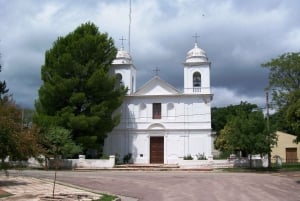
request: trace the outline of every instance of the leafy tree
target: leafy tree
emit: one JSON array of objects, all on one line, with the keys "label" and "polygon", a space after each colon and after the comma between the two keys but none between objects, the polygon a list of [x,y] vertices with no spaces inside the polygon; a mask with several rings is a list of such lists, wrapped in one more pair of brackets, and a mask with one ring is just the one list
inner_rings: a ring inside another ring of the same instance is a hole
[{"label": "leafy tree", "polygon": [[[297,140],[299,141],[300,133],[296,126],[300,120],[299,119],[299,115],[297,115],[297,101],[300,97],[299,95],[300,85],[300,52],[295,53],[285,53],[274,59],[266,63],[262,64],[262,67],[268,68],[270,70],[269,75],[269,85],[267,89],[272,90],[272,98],[274,102],[278,108],[278,116],[281,116],[285,123],[279,123],[281,130],[287,130],[289,131],[291,127],[297,136]],[[287,126],[283,125],[287,124]]]},{"label": "leafy tree", "polygon": [[[22,118],[22,114],[21,110],[15,103],[12,98],[12,96],[7,94],[8,92],[5,81],[0,81],[0,153],[1,165],[0,169],[5,169],[5,171],[7,167],[5,161],[8,156],[10,160],[26,160],[30,157],[35,157],[44,152],[42,148],[39,144],[39,129],[35,126],[28,128],[23,128]],[[0,65],[0,73],[1,71],[1,63]]]},{"label": "leafy tree", "polygon": [[230,119],[231,118],[238,115],[240,112],[251,113],[254,108],[258,107],[254,104],[249,103],[241,101],[239,105],[231,105],[224,107],[218,108],[216,107],[212,108],[212,127],[214,131],[215,131],[217,136],[214,142],[214,144],[215,148],[220,150],[223,157],[227,157],[233,152],[229,149],[224,148],[227,146],[224,141],[223,136],[220,135],[220,132],[225,126]]},{"label": "leafy tree", "polygon": [[292,126],[287,121],[286,114],[286,110],[280,109],[282,110],[279,110],[269,116],[270,121],[270,125],[272,125],[273,126],[275,130],[277,130],[288,133],[294,133]]},{"label": "leafy tree", "polygon": [[113,115],[115,110],[121,105],[127,90],[123,86],[119,87],[115,87],[116,83],[116,78],[108,73],[112,62],[116,55],[117,50],[114,46],[113,41],[106,33],[100,33],[97,27],[92,23],[87,23],[80,26],[66,36],[58,38],[54,43],[52,48],[46,52],[44,64],[41,71],[43,83],[39,90],[39,98],[36,102],[36,108],[37,114],[34,118],[34,121],[43,128],[55,125],[65,128],[71,131],[71,135],[75,142],[82,144],[85,151],[92,149],[99,149],[103,143],[107,133],[111,131],[119,122],[120,118],[119,114]]},{"label": "leafy tree", "polygon": [[251,155],[261,153],[259,154],[269,153],[272,145],[276,144],[276,136],[273,132],[269,133],[263,113],[260,111],[253,111],[249,113],[242,111],[241,110],[237,116],[232,116],[226,124],[224,128],[220,131],[220,135],[216,142],[222,149],[222,150],[234,152],[237,151],[241,151],[247,155],[250,155],[250,168],[251,166]]},{"label": "leafy tree", "polygon": [[21,117],[17,107],[16,106],[9,98],[10,97],[6,96],[1,100],[0,101],[0,154],[2,163],[4,163],[4,161],[7,156],[11,156],[16,153],[17,141],[17,137],[21,131],[20,127]]},{"label": "leafy tree", "polygon": [[4,164],[5,158],[9,156],[11,160],[26,160],[30,157],[35,157],[44,152],[42,148],[39,144],[39,130],[37,127],[27,128],[23,128],[22,119],[21,109],[16,105],[10,96],[5,96],[0,102],[0,155],[2,164]]},{"label": "leafy tree", "polygon": [[[212,108],[212,127],[215,132],[216,130],[217,135],[217,139],[220,134],[221,129],[222,130],[229,120],[231,118],[237,115],[242,112],[249,113],[251,113],[253,109],[257,108],[258,107],[254,104],[249,103],[245,102],[242,102],[238,105],[231,105],[224,107],[218,108],[216,107]],[[224,150],[222,147],[221,138],[218,143],[215,143],[216,148],[219,149]]]},{"label": "leafy tree", "polygon": [[286,116],[287,121],[297,135],[296,142],[299,142],[300,140],[300,90],[296,90],[296,91],[290,93],[289,100],[289,106],[287,107]]},{"label": "leafy tree", "polygon": [[[0,100],[2,100],[3,96],[7,93],[8,93],[9,90],[8,90],[6,86],[6,82],[5,81],[1,81],[0,79]],[[0,65],[0,74],[2,70],[1,62]]]},{"label": "leafy tree", "polygon": [[81,147],[75,144],[71,137],[70,133],[72,133],[70,131],[65,128],[53,126],[55,127],[50,127],[47,131],[45,136],[46,142],[48,146],[48,154],[46,155],[50,156],[54,158],[58,158],[58,156],[68,157],[78,153],[81,151]]},{"label": "leafy tree", "polygon": [[59,127],[50,127],[47,131],[46,136],[45,134],[46,143],[48,146],[48,156],[52,156],[54,158],[55,172],[53,189],[53,193],[52,194],[54,199],[54,197],[55,187],[57,174],[57,170],[59,165],[59,156],[63,156],[66,157],[71,156],[80,152],[81,151],[81,147],[75,144],[71,138],[70,131],[66,129]]}]

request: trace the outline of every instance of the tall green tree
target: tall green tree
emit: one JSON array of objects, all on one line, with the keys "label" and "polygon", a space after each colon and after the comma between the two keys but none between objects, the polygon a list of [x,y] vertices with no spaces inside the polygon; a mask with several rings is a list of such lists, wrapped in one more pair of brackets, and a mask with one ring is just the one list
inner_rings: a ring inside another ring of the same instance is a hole
[{"label": "tall green tree", "polygon": [[257,108],[257,105],[245,102],[242,101],[240,104],[236,105],[231,105],[224,107],[217,108],[217,107],[212,108],[212,129],[216,132],[217,136],[214,142],[214,144],[215,148],[220,150],[221,152],[222,150],[222,154],[226,156],[232,153],[231,150],[226,148],[227,144],[224,140],[224,136],[222,134],[221,136],[221,131],[232,117],[238,116],[241,112],[246,113],[250,113],[254,110],[253,109]]},{"label": "tall green tree", "polygon": [[[0,80],[0,100],[2,100],[3,96],[8,93],[9,89],[8,91],[5,80],[3,81]],[[0,74],[2,70],[2,66],[0,62]],[[1,59],[1,55],[0,53],[0,57]]]},{"label": "tall green tree", "polygon": [[72,138],[77,143],[82,145],[85,151],[92,149],[99,149],[108,133],[119,123],[120,115],[113,112],[121,105],[127,90],[122,86],[116,88],[116,78],[108,73],[112,62],[116,55],[117,50],[114,46],[113,40],[105,33],[100,33],[97,27],[92,23],[86,23],[81,25],[72,32],[64,37],[59,37],[54,43],[52,48],[45,53],[45,63],[42,67],[41,71],[43,83],[39,90],[39,98],[36,102],[36,106],[37,115],[33,118],[37,124],[43,127],[47,127],[53,125],[60,126],[71,131]]},{"label": "tall green tree", "polygon": [[283,132],[285,127],[287,127],[287,129],[292,128],[294,133],[297,135],[297,140],[300,141],[300,133],[296,126],[299,122],[299,115],[297,115],[297,101],[300,97],[299,95],[300,87],[300,52],[294,53],[285,53],[274,59],[266,63],[261,66],[269,69],[269,85],[267,88],[272,91],[272,98],[277,107],[278,116],[285,120],[285,124],[279,124],[283,125],[287,124],[289,126],[283,126]]},{"label": "tall green tree", "polygon": [[289,98],[289,104],[287,108],[286,115],[286,119],[288,123],[296,134],[297,135],[296,142],[299,142],[300,140],[300,90],[296,90],[296,91],[290,93]]},{"label": "tall green tree", "polygon": [[230,117],[235,116],[242,111],[248,113],[252,112],[253,109],[258,107],[254,104],[253,104],[241,101],[240,104],[236,105],[231,105],[224,107],[218,107],[220,108],[214,107],[212,109],[212,127],[215,132],[216,130],[217,135],[219,135],[220,131],[223,129],[227,122]]},{"label": "tall green tree", "polygon": [[276,142],[276,136],[274,132],[269,132],[262,111],[257,110],[252,112],[248,113],[241,111],[235,116],[232,116],[226,124],[224,128],[220,132],[220,136],[216,142],[225,151],[229,151],[233,153],[237,151],[242,151],[246,155],[250,155],[250,168],[251,166],[251,156],[254,154],[264,154],[269,153],[271,148]]}]

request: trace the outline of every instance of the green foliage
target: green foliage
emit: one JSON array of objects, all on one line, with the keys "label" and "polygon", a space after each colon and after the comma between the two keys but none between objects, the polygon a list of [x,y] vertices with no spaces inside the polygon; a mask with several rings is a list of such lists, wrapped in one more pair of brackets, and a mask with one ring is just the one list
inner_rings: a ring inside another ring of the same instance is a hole
[{"label": "green foliage", "polygon": [[291,126],[293,130],[297,135],[296,142],[299,142],[300,140],[300,90],[296,90],[298,91],[291,92],[289,98],[290,105],[287,107],[286,116],[287,121]]},{"label": "green foliage", "polygon": [[276,130],[284,132],[293,134],[294,132],[292,126],[287,121],[286,114],[287,110],[285,109],[279,109],[279,110],[275,112],[276,113],[270,115],[270,126],[271,124],[274,128]]},{"label": "green foliage", "polygon": [[71,138],[70,131],[61,127],[50,127],[46,133],[45,137],[47,141],[48,149],[48,155],[53,156],[51,157],[57,158],[60,154],[64,157],[69,157],[80,152],[82,148],[74,143],[72,139]]},{"label": "green foliage", "polygon": [[44,151],[40,145],[39,141],[40,139],[39,130],[37,127],[33,126],[29,128],[23,127],[22,118],[22,114],[21,110],[14,102],[11,97],[7,96],[3,96],[5,97],[0,101],[0,157],[3,162],[6,157],[9,156],[11,160],[26,160],[30,157],[35,157],[44,152]]},{"label": "green foliage", "polygon": [[233,152],[238,151],[242,151],[247,154],[255,154],[259,153],[263,154],[269,152],[271,147],[276,143],[276,136],[274,132],[268,131],[267,125],[262,112],[258,110],[248,113],[241,111],[237,116],[231,117],[225,126],[220,132],[220,137],[216,140],[216,144],[220,147],[222,151],[229,151]]},{"label": "green foliage", "polygon": [[184,160],[193,160],[193,157],[189,154],[185,156],[184,155]]},{"label": "green foliage", "polygon": [[258,107],[254,104],[249,103],[245,102],[242,101],[239,105],[230,105],[226,107],[219,108],[215,107],[212,108],[212,126],[213,130],[217,132],[218,135],[221,129],[222,130],[226,124],[228,120],[229,119],[233,116],[236,116],[239,112],[243,111],[247,113],[249,113],[255,108],[257,108]]},{"label": "green foliage", "polygon": [[[7,93],[8,93],[9,90],[8,90],[6,86],[6,82],[5,81],[1,81],[0,79],[0,100],[2,100],[3,96]],[[0,73],[2,71],[2,67],[0,62]]]},{"label": "green foliage", "polygon": [[196,153],[197,160],[207,160],[206,155],[205,157],[205,153],[200,154],[199,152],[197,155]]},{"label": "green foliage", "polygon": [[117,196],[105,194],[100,194],[102,195],[100,199],[96,200],[92,200],[95,201],[112,201],[116,199],[117,197]]},{"label": "green foliage", "polygon": [[286,105],[290,92],[300,89],[300,52],[296,53],[285,53],[281,55],[277,58],[270,61],[261,65],[264,67],[269,68],[270,72],[269,73],[269,84],[268,89],[272,90],[273,99],[280,108]]},{"label": "green foliage", "polygon": [[47,130],[44,130],[45,144],[43,145],[47,146],[47,154],[48,158],[50,156],[54,158],[54,163],[55,169],[53,185],[52,196],[54,198],[57,174],[57,170],[59,166],[59,160],[58,160],[60,156],[67,157],[72,156],[75,154],[79,153],[82,149],[81,147],[75,144],[71,138],[70,131],[61,127],[56,126],[52,126],[47,128]]},{"label": "green foliage", "polygon": [[103,155],[99,158],[102,159],[103,159],[107,160],[111,157],[108,155]]},{"label": "green foliage", "polygon": [[13,194],[5,192],[1,193],[0,194],[0,198],[5,198],[13,195]]},{"label": "green foliage", "polygon": [[132,156],[132,155],[133,154],[129,153],[123,157],[123,163],[129,163],[130,159],[131,161]]},{"label": "green foliage", "polygon": [[224,150],[223,145],[224,147],[224,141],[223,139],[218,136],[220,136],[220,132],[231,118],[236,116],[242,112],[248,113],[252,112],[253,109],[257,108],[257,105],[245,102],[242,102],[238,105],[230,105],[226,107],[219,108],[215,108],[217,107],[212,108],[212,127],[214,131],[216,131],[217,136],[217,140],[214,142],[216,149]]},{"label": "green foliage", "polygon": [[281,169],[281,170],[285,172],[288,171],[300,171],[300,163],[283,163]]},{"label": "green foliage", "polygon": [[282,118],[278,118],[278,122],[276,122],[278,129],[283,131],[293,133],[297,135],[297,141],[299,141],[300,135],[299,124],[300,120],[299,109],[299,103],[298,101],[300,97],[300,52],[294,53],[285,53],[274,59],[266,63],[261,66],[269,69],[269,85],[267,89],[272,90],[272,98],[278,109],[277,116],[280,116]]},{"label": "green foliage", "polygon": [[123,86],[115,88],[116,78],[108,73],[112,62],[116,55],[117,50],[114,46],[113,41],[106,33],[100,33],[97,27],[91,23],[82,24],[82,25],[64,37],[59,37],[54,43],[52,48],[46,52],[44,64],[41,71],[43,83],[39,90],[39,97],[35,105],[37,113],[33,120],[43,128],[55,125],[65,128],[71,131],[71,136],[77,143],[81,143],[85,151],[90,149],[101,148],[107,133],[111,131],[120,121],[120,115],[113,112],[121,105],[127,90]]}]

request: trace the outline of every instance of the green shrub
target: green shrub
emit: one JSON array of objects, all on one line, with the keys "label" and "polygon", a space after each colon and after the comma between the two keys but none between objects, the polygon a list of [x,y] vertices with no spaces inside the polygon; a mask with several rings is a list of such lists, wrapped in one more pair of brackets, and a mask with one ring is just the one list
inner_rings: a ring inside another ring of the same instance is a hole
[{"label": "green shrub", "polygon": [[193,157],[189,154],[186,156],[184,156],[184,160],[193,160]]},{"label": "green shrub", "polygon": [[100,158],[100,159],[104,159],[108,160],[109,159],[109,155],[105,154],[106,155],[102,155]]},{"label": "green shrub", "polygon": [[200,154],[199,152],[197,155],[196,153],[197,160],[207,160],[207,159],[204,153]]},{"label": "green shrub", "polygon": [[123,157],[123,163],[129,163],[130,159],[131,161],[132,156],[132,155],[133,154],[129,153]]}]

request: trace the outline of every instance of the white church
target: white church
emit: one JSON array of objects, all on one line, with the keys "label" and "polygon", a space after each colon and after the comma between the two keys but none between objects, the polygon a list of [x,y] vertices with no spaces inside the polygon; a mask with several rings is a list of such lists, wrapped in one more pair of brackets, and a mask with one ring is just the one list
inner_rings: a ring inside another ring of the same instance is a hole
[{"label": "white church", "polygon": [[207,157],[212,156],[213,142],[211,123],[211,103],[213,96],[210,85],[210,70],[211,64],[208,59],[204,50],[201,49],[196,42],[193,48],[189,51],[183,64],[184,88],[182,92],[156,75],[140,88],[136,90],[136,69],[132,61],[131,55],[122,48],[118,52],[116,58],[113,62],[111,69],[111,73],[115,74],[122,84],[128,88],[128,92],[122,105],[119,110],[122,115],[120,124],[109,134],[105,141],[103,153],[113,155],[118,154],[122,158],[129,153],[132,154],[132,161],[136,164],[177,164],[179,159],[191,155],[194,159],[198,154],[203,154]]}]

